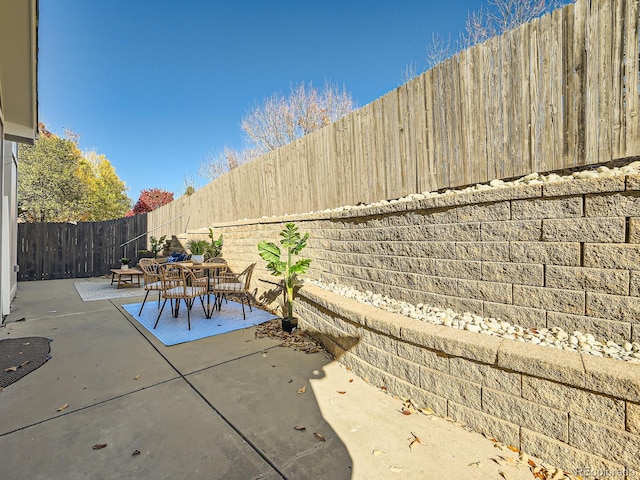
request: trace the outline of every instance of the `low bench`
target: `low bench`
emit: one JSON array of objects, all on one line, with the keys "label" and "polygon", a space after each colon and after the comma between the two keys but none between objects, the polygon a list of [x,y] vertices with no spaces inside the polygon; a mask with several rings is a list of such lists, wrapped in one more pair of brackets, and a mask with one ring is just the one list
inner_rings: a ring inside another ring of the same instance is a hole
[{"label": "low bench", "polygon": [[112,269],[110,270],[112,274],[111,281],[111,285],[113,285],[117,278],[117,289],[120,289],[122,287],[141,287],[140,277],[144,275],[143,271],[133,268],[129,268],[125,270],[121,269]]}]

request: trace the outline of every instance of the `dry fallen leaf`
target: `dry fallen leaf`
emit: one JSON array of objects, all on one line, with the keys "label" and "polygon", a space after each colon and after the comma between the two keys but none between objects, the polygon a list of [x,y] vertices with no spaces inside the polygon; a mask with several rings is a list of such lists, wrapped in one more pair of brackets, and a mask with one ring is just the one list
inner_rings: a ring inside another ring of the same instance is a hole
[{"label": "dry fallen leaf", "polygon": [[417,437],[412,431],[411,433],[412,437],[409,437],[408,440],[411,440],[409,447],[411,449],[413,445],[417,443],[420,444],[422,443],[419,437]]},{"label": "dry fallen leaf", "polygon": [[384,452],[377,450],[373,450],[372,453],[374,456],[378,456],[384,453]]},{"label": "dry fallen leaf", "polygon": [[395,472],[401,472],[403,469],[401,467],[395,466],[390,466],[389,469],[390,471]]},{"label": "dry fallen leaf", "polygon": [[12,366],[7,368],[6,367],[5,372],[14,372],[16,371],[18,367],[16,366]]},{"label": "dry fallen leaf", "polygon": [[133,378],[134,381],[139,379],[140,377],[141,379],[141,375],[139,374],[134,377]]},{"label": "dry fallen leaf", "polygon": [[404,415],[411,415],[411,411],[408,410],[403,408],[401,412]]},{"label": "dry fallen leaf", "polygon": [[62,411],[68,408],[69,404],[67,403],[65,403],[65,404],[57,408],[57,411]]},{"label": "dry fallen leaf", "polygon": [[303,386],[298,389],[297,392],[299,394],[304,394],[306,391],[306,386],[303,385]]},{"label": "dry fallen leaf", "polygon": [[471,463],[467,466],[479,467],[478,468],[481,466],[481,462],[479,461]]},{"label": "dry fallen leaf", "polygon": [[325,436],[318,432],[314,432],[314,437],[318,440],[323,442],[326,441]]},{"label": "dry fallen leaf", "polygon": [[351,379],[350,378],[349,383],[351,383],[355,380],[353,379]]},{"label": "dry fallen leaf", "polygon": [[306,427],[301,425],[297,425],[293,427],[295,430],[302,431],[306,430]]},{"label": "dry fallen leaf", "polygon": [[346,395],[346,391],[339,391],[336,393],[344,395],[345,393]]},{"label": "dry fallen leaf", "polygon": [[508,445],[507,448],[512,451],[516,453],[518,453],[521,451],[518,448],[511,445]]},{"label": "dry fallen leaf", "polygon": [[92,449],[97,450],[105,448],[107,446],[106,442],[105,444],[96,444],[92,446]]},{"label": "dry fallen leaf", "polygon": [[135,452],[132,452],[132,456],[135,456],[140,455],[140,451],[136,449],[136,450],[133,451]]},{"label": "dry fallen leaf", "polygon": [[30,362],[30,360],[27,360],[23,362],[20,365],[20,367],[23,367],[29,364]]}]

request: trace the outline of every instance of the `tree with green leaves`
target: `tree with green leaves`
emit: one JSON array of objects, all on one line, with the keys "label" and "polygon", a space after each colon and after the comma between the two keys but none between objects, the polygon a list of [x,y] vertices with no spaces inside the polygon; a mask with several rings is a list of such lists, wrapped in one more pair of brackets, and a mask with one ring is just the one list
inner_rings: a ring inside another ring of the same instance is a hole
[{"label": "tree with green leaves", "polygon": [[123,217],[131,204],[125,193],[125,184],[117,176],[113,167],[105,157],[94,152],[84,155],[77,146],[78,136],[69,132],[64,139],[48,131],[44,124],[39,124],[39,138],[31,145],[19,145],[18,204],[21,218],[31,222],[99,221]]}]

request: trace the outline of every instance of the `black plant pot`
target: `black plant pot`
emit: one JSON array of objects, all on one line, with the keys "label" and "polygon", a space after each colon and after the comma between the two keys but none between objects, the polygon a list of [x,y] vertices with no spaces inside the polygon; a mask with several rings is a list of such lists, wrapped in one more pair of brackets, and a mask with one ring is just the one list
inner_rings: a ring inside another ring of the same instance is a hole
[{"label": "black plant pot", "polygon": [[298,323],[298,319],[294,317],[292,318],[282,318],[282,329],[288,333],[292,333],[295,328],[296,330]]}]

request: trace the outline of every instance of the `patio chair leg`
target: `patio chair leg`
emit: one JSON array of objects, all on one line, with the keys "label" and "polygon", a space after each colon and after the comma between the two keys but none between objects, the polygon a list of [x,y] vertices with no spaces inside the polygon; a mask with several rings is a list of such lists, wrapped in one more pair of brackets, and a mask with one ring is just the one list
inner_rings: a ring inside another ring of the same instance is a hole
[{"label": "patio chair leg", "polygon": [[156,328],[163,310],[166,304],[167,299],[165,299],[163,303],[156,321],[153,328],[155,329]]},{"label": "patio chair leg", "polygon": [[158,291],[158,307],[156,308],[160,308],[161,297],[161,293],[162,293],[159,289]]},{"label": "patio chair leg", "polygon": [[190,314],[191,308],[187,308],[188,324],[188,330],[191,330],[190,323]]},{"label": "patio chair leg", "polygon": [[246,320],[246,317],[244,304],[244,300],[242,297],[241,299],[243,314],[243,319]]},{"label": "patio chair leg", "polygon": [[147,299],[148,295],[150,291],[151,290],[147,290],[142,304],[139,312],[138,315],[139,316],[141,315],[144,305]]},{"label": "patio chair leg", "polygon": [[[204,303],[203,297],[201,296],[199,296],[205,317],[209,316],[208,315],[208,308],[205,308]],[[209,306],[209,297],[207,300],[207,306]]]},{"label": "patio chair leg", "polygon": [[247,300],[247,302],[251,312],[252,312],[252,309],[249,295],[246,293],[244,293],[245,296]]}]

